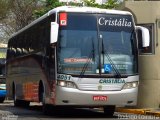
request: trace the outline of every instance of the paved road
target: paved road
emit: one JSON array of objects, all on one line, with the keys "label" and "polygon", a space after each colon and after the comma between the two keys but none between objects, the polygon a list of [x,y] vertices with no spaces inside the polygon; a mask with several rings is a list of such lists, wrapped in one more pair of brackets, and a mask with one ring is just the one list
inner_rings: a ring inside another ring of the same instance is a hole
[{"label": "paved road", "polygon": [[13,102],[14,101],[5,101],[4,103],[0,104],[0,120],[52,120],[72,120],[70,119],[77,120],[105,120],[112,119],[112,120],[117,118],[116,116],[108,117],[104,115],[102,111],[98,111],[97,109],[73,109],[66,111],[61,112],[60,114],[54,115],[43,115],[42,110],[42,109],[41,105],[33,103],[32,102],[29,108],[24,108],[14,107]]},{"label": "paved road", "polygon": [[60,114],[54,115],[43,115],[42,110],[42,106],[39,104],[35,103],[31,103],[30,107],[26,108],[24,108],[14,107],[13,102],[14,101],[5,101],[4,103],[0,104],[0,120],[107,120],[105,119],[110,120],[121,119],[121,120],[125,119],[130,120],[154,120],[158,118],[151,116],[153,117],[148,116],[138,115],[129,114],[115,113],[115,115],[110,117],[104,115],[103,112],[97,109],[77,109],[63,110]]}]

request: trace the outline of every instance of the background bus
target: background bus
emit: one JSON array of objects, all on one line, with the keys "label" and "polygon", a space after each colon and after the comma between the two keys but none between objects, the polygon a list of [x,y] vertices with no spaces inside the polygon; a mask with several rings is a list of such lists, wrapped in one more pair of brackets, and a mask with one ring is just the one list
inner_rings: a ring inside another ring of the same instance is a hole
[{"label": "background bus", "polygon": [[136,29],[140,29],[142,33],[143,47],[147,47],[149,44],[149,34],[147,29],[142,27],[135,27],[134,21],[131,13],[123,11],[109,10],[95,8],[81,7],[69,7],[66,6],[53,9],[43,16],[13,35],[8,42],[7,63],[7,84],[8,96],[14,99],[15,106],[28,106],[30,101],[43,102],[43,109],[46,114],[52,104],[52,109],[62,106],[69,107],[104,107],[104,114],[113,114],[116,105],[136,105],[137,101],[138,83],[139,78],[138,71],[138,55],[136,33]]},{"label": "background bus", "polygon": [[5,44],[0,44],[0,103],[1,103],[5,100],[6,92],[6,82],[5,73],[5,69],[6,57],[7,45]]}]

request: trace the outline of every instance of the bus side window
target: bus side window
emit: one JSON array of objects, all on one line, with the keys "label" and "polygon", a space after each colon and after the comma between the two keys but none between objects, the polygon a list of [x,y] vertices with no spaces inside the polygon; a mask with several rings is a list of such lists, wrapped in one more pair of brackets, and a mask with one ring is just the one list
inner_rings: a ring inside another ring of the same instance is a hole
[{"label": "bus side window", "polygon": [[23,55],[22,54],[22,50],[19,48],[17,48],[16,51],[16,57]]},{"label": "bus side window", "polygon": [[23,55],[25,55],[29,52],[24,48],[22,49]]},{"label": "bus side window", "polygon": [[9,51],[9,53],[10,59],[15,58],[16,54],[16,49],[15,48],[11,48]]}]

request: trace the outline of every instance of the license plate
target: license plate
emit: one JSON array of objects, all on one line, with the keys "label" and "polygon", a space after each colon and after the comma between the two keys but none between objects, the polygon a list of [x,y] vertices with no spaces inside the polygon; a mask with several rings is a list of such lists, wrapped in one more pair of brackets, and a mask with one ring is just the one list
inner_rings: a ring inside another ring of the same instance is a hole
[{"label": "license plate", "polygon": [[96,95],[98,96],[93,96],[93,100],[96,101],[107,101],[108,96],[107,98],[107,96],[102,96]]}]

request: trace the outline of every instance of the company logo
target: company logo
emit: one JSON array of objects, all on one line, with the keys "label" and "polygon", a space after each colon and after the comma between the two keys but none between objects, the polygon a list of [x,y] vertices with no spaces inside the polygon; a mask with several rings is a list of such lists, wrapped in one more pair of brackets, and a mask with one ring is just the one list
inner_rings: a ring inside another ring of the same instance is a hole
[{"label": "company logo", "polygon": [[99,85],[98,88],[98,90],[102,90],[102,85]]},{"label": "company logo", "polygon": [[125,82],[125,80],[123,79],[101,79],[100,78],[99,83],[104,84],[124,84]]},{"label": "company logo", "polygon": [[113,18],[109,18],[109,19],[104,17],[100,17],[98,21],[99,25],[110,26],[123,27],[132,27],[132,23],[129,21],[127,20],[129,19],[123,18],[116,18],[118,19]]}]

